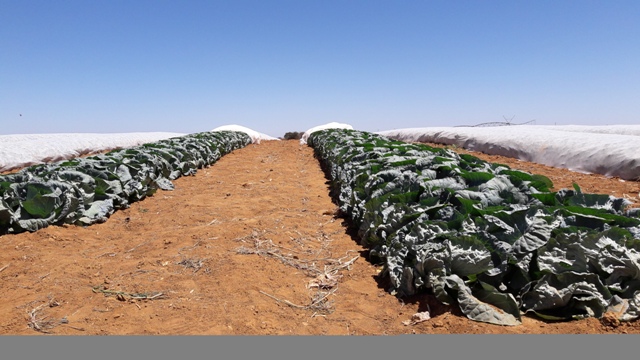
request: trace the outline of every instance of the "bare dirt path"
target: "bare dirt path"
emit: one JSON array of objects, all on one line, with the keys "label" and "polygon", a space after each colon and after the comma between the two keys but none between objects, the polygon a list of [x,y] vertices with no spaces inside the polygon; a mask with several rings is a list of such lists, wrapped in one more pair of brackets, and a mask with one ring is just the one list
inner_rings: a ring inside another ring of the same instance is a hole
[{"label": "bare dirt path", "polygon": [[[72,226],[46,228],[37,232],[0,236],[0,334],[39,335],[45,334],[102,335],[148,334],[235,335],[271,334],[276,335],[388,335],[414,333],[640,333],[640,324],[594,319],[549,324],[526,316],[522,326],[503,327],[469,321],[455,309],[440,305],[427,293],[410,299],[399,299],[385,292],[386,285],[375,277],[381,267],[368,261],[366,252],[348,233],[342,219],[336,217],[336,207],[328,196],[328,185],[311,148],[291,141],[264,141],[228,154],[211,167],[199,170],[196,175],[175,180],[175,191],[161,191],[125,210],[117,212],[105,223],[84,228]],[[429,307],[432,319],[413,325],[403,325],[411,316]]]}]

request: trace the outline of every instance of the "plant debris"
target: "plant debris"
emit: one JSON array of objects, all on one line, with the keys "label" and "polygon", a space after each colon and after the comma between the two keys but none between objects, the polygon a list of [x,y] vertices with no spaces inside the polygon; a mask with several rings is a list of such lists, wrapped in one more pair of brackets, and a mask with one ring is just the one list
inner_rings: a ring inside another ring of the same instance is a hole
[{"label": "plant debris", "polygon": [[99,285],[92,288],[94,293],[102,293],[106,296],[115,296],[118,300],[122,301],[131,300],[154,300],[163,298],[167,295],[161,292],[143,293],[129,293],[121,291],[108,290],[103,286]]}]

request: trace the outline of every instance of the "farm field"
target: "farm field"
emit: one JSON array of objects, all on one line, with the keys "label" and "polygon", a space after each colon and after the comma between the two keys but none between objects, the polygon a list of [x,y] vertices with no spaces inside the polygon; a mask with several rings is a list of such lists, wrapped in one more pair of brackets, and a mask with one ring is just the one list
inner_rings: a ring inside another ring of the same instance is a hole
[{"label": "farm field", "polygon": [[[433,296],[426,294],[400,299],[386,292],[387,285],[375,277],[381,267],[368,261],[367,252],[347,230],[328,194],[327,180],[310,147],[291,141],[266,141],[237,150],[223,157],[213,166],[199,170],[195,175],[176,179],[174,191],[161,191],[112,215],[107,222],[83,228],[74,226],[50,227],[35,232],[0,236],[0,281],[4,293],[0,302],[0,333],[26,335],[56,334],[89,335],[159,334],[168,335],[382,335],[442,333],[640,333],[640,322],[621,323],[613,317],[562,322],[547,322],[524,315],[522,326],[504,327],[468,320],[457,308],[441,305]],[[557,189],[579,184],[584,192],[609,194],[627,198],[640,208],[640,183],[578,173],[494,155],[473,154],[483,159],[549,177]],[[431,319],[411,324],[413,314],[430,310]]]}]

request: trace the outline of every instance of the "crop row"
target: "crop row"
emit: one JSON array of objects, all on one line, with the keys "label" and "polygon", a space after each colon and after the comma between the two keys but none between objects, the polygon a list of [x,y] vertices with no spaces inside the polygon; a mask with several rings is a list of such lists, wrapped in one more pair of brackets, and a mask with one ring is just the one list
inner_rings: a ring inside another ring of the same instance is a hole
[{"label": "crop row", "polygon": [[65,224],[88,225],[106,220],[115,210],[126,208],[133,202],[141,200],[159,190],[173,190],[173,181],[181,176],[195,174],[199,168],[210,165],[226,154],[251,143],[250,137],[244,133],[232,131],[205,132],[167,139],[84,158],[78,158],[50,164],[33,165],[16,173],[0,176],[0,233],[17,233],[27,231],[35,231],[53,224]]},{"label": "crop row", "polygon": [[460,155],[450,150],[391,140],[380,135],[352,130],[331,129],[315,132],[307,139],[330,179],[332,196],[357,232],[361,243],[369,249],[371,257],[384,263],[383,276],[388,276],[394,293],[403,296],[430,291],[444,304],[457,304],[469,319],[503,325],[520,325],[522,312],[531,312],[548,319],[566,319],[603,316],[605,312],[614,310],[620,313],[620,321],[636,319],[640,316],[640,221],[638,209],[626,210],[626,200],[606,195],[582,193],[579,187],[551,192],[552,183],[546,177],[512,169],[505,165],[488,163],[470,155]]}]

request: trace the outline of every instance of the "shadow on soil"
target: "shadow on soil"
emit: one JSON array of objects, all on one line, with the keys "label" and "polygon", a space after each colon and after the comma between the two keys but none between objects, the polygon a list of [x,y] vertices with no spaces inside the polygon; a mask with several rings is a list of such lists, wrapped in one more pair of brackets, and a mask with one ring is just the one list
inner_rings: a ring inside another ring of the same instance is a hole
[{"label": "shadow on soil", "polygon": [[[444,314],[449,313],[463,318],[467,318],[458,307],[444,304],[439,301],[432,293],[426,292],[410,296],[403,296],[397,295],[395,296],[399,303],[410,304],[414,304],[418,306],[418,312],[429,311],[431,318]],[[362,246],[362,244],[358,235],[358,231],[349,220],[346,214],[339,212],[335,215],[336,220],[341,220],[341,224],[345,230],[346,234],[349,235],[354,242]],[[389,276],[381,276],[376,274],[372,276],[378,287],[388,293],[392,287]],[[373,265],[383,265],[382,260],[375,257],[370,256],[370,249],[366,249],[359,252],[361,258]]]}]

